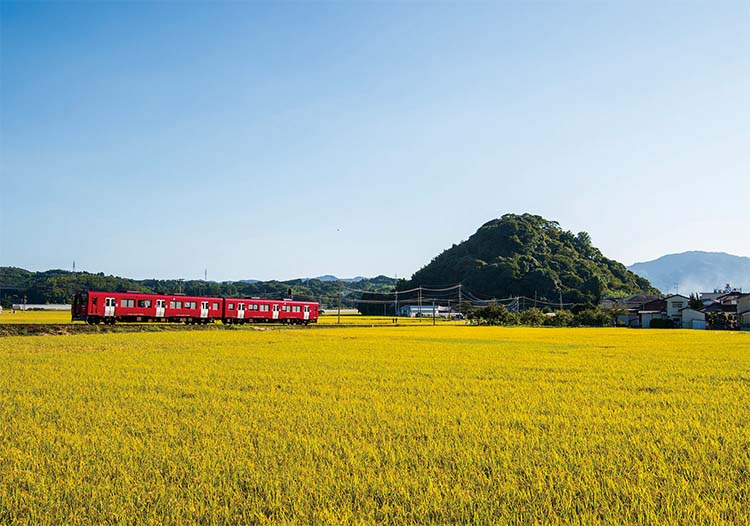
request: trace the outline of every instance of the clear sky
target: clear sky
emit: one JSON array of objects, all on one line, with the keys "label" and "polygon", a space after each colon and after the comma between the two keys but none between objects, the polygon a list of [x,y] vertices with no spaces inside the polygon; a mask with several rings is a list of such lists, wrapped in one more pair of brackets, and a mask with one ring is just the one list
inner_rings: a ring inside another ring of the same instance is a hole
[{"label": "clear sky", "polygon": [[341,276],[388,274],[406,278],[444,249],[470,236],[484,222],[508,212],[540,214],[575,232],[585,229],[606,255],[628,264],[697,248],[750,256],[750,4],[743,2],[410,3],[191,3],[173,2],[1,3],[1,71],[0,264],[37,270],[72,267],[139,278],[166,277],[201,278],[206,267],[209,279],[284,279],[329,273]]}]

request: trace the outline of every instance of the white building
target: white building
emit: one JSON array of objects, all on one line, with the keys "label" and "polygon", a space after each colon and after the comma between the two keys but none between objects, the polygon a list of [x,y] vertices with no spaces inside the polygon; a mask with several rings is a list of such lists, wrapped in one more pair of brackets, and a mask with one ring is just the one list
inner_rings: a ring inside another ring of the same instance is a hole
[{"label": "white building", "polygon": [[680,311],[682,322],[682,328],[687,329],[695,329],[706,330],[706,316],[704,312],[693,309],[688,306]]},{"label": "white building", "polygon": [[444,317],[446,318],[451,316],[451,311],[449,307],[434,305],[429,305],[422,305],[421,308],[417,305],[404,305],[399,308],[399,316],[410,317],[416,317],[420,316],[420,311],[422,317]]},{"label": "white building", "polygon": [[680,311],[683,309],[688,307],[689,302],[689,298],[679,294],[675,294],[664,298],[667,304],[666,311],[666,316],[674,321],[676,326],[681,326],[682,317]]}]

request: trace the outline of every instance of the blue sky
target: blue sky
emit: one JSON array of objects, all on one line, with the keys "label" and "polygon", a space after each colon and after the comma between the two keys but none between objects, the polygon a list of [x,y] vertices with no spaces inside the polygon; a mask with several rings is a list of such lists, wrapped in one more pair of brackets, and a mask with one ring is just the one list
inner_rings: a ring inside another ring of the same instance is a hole
[{"label": "blue sky", "polygon": [[128,276],[201,278],[206,267],[210,279],[282,279],[323,274],[409,276],[452,243],[468,238],[482,223],[508,212],[540,214],[573,231],[587,230],[606,255],[628,264],[686,250],[715,250],[750,256],[750,8],[747,3],[381,3],[17,3],[1,3],[1,67],[0,263],[36,270],[71,267]]}]

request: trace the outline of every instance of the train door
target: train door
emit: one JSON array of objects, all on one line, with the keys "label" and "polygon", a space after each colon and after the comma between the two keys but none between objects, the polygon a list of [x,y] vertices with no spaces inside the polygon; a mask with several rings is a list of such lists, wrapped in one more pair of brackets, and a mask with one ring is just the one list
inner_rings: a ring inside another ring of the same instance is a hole
[{"label": "train door", "polygon": [[116,300],[115,298],[114,298],[109,297],[105,298],[105,317],[113,317],[115,316],[115,312]]},{"label": "train door", "polygon": [[156,316],[157,318],[161,318],[165,317],[165,312],[166,300],[162,299],[157,299],[156,302]]},{"label": "train door", "polygon": [[238,319],[244,319],[245,309],[245,304],[243,303],[238,303],[237,306],[238,307],[237,316]]},{"label": "train door", "polygon": [[310,307],[309,305],[305,305],[304,308],[304,320],[309,320],[310,318]]},{"label": "train door", "polygon": [[278,304],[274,304],[273,306],[272,319],[279,319],[279,306]]},{"label": "train door", "polygon": [[201,312],[200,317],[203,318],[208,318],[209,302],[207,301],[202,301],[201,304]]}]

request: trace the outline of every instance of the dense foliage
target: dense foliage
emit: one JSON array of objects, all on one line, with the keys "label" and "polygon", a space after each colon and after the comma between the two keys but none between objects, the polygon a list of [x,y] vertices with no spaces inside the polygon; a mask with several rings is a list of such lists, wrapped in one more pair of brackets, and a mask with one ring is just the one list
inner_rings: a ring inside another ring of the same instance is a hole
[{"label": "dense foliage", "polygon": [[[72,272],[61,270],[51,270],[43,272],[33,272],[13,267],[0,267],[0,303],[6,307],[12,303],[22,303],[25,295],[27,304],[69,303],[77,290],[95,290],[119,292],[128,291],[138,291],[152,293],[183,293],[187,295],[202,295],[222,297],[249,297],[254,296],[279,298],[292,296],[298,299],[318,301],[323,305],[335,306],[338,301],[339,288],[343,285],[337,281],[323,281],[316,279],[302,279],[248,283],[244,282],[214,282],[199,280],[136,280],[113,276],[106,276],[102,273]],[[345,284],[349,288],[372,290],[393,290],[395,279],[384,276],[378,277]],[[353,297],[343,295],[342,306],[350,308],[356,305]]]},{"label": "dense foliage", "polygon": [[512,296],[536,297],[552,302],[558,302],[561,294],[565,302],[596,304],[603,296],[624,296],[639,292],[657,292],[647,280],[628,271],[624,265],[603,256],[599,249],[592,246],[590,237],[585,231],[576,235],[560,228],[559,224],[536,215],[525,214],[521,215],[508,214],[485,224],[467,240],[444,251],[429,264],[414,274],[411,280],[398,285],[404,288],[442,284],[462,283],[475,294],[487,297],[504,298]]}]

